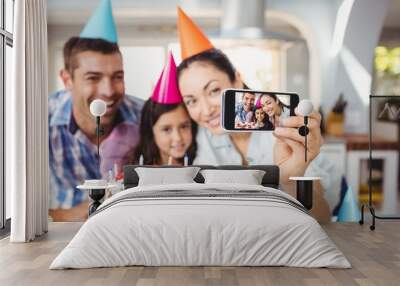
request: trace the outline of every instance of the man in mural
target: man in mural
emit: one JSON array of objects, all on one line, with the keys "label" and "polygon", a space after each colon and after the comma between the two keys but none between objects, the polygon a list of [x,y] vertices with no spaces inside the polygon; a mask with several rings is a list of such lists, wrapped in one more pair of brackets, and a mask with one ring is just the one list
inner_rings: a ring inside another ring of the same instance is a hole
[{"label": "man in mural", "polygon": [[[50,184],[50,208],[49,213],[55,221],[77,221],[85,219],[88,210],[87,195],[85,191],[78,190],[76,186],[82,183],[87,179],[95,179],[104,178],[114,164],[121,166],[129,161],[138,138],[138,130],[142,101],[133,97],[125,95],[124,73],[122,56],[117,43],[117,35],[111,8],[110,0],[103,0],[79,36],[69,39],[64,46],[64,69],[59,73],[66,89],[52,94],[49,98],[49,142]],[[107,108],[105,115],[101,117],[101,123],[104,133],[100,139],[100,171],[98,165],[96,127],[95,119],[90,112],[89,105],[95,99],[101,99],[106,102]]]},{"label": "man in mural", "polygon": [[242,97],[240,102],[237,103],[235,109],[235,127],[238,128],[246,128],[251,127],[252,122],[253,122],[254,115],[253,108],[254,110],[255,99],[255,95],[251,93],[243,93]]}]

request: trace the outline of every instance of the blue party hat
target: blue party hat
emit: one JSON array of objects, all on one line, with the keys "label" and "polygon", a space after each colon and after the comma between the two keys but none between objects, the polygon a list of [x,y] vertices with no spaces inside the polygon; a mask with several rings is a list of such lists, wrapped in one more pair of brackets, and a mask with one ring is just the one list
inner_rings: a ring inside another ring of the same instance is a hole
[{"label": "blue party hat", "polygon": [[94,39],[99,38],[108,41],[112,43],[117,43],[118,39],[117,40],[117,35],[115,22],[112,13],[112,6],[110,0],[102,0],[100,4],[94,12],[91,17],[82,31],[80,35],[81,38],[89,38]]},{"label": "blue party hat", "polygon": [[358,205],[355,199],[354,194],[351,188],[352,187],[349,187],[346,193],[341,206],[339,210],[338,215],[337,221],[340,222],[358,222],[360,219],[360,211],[358,207]]}]

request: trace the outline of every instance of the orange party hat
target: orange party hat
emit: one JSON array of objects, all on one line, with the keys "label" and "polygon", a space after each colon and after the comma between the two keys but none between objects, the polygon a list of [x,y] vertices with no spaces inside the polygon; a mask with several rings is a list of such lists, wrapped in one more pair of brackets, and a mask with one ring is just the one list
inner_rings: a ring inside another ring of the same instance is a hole
[{"label": "orange party hat", "polygon": [[178,13],[178,24],[177,22],[181,49],[181,54],[182,60],[184,60],[207,50],[214,48],[214,47],[198,26],[184,13],[182,9],[178,5],[177,9]]}]

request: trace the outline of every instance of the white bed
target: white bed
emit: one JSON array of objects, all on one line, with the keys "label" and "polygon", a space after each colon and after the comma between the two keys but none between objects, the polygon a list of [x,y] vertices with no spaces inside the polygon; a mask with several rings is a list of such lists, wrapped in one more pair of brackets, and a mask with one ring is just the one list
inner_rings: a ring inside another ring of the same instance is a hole
[{"label": "white bed", "polygon": [[315,219],[311,217],[298,201],[278,190],[262,186],[230,184],[204,184],[193,183],[156,186],[135,187],[117,194],[103,203],[95,214],[89,218],[72,240],[50,265],[50,269],[108,267],[135,265],[156,266],[278,266],[350,268],[350,264],[341,252],[330,239]]}]

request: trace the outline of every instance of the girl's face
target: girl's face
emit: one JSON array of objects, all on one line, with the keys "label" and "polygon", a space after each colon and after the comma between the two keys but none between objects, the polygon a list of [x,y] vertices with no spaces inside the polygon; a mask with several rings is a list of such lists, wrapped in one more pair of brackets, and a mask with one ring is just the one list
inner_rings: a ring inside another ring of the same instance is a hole
[{"label": "girl's face", "polygon": [[237,74],[234,84],[231,82],[228,75],[218,69],[209,63],[199,62],[193,62],[189,67],[182,71],[179,80],[179,87],[190,116],[197,124],[208,129],[214,134],[219,134],[224,133],[220,123],[221,103],[221,91],[228,88],[242,88],[243,86]]},{"label": "girl's face", "polygon": [[264,122],[265,114],[263,110],[261,109],[263,108],[260,108],[255,111],[255,115],[257,122]]},{"label": "girl's face", "polygon": [[276,100],[273,98],[267,95],[262,98],[262,103],[263,111],[270,117],[271,117],[278,114],[279,110],[279,106]]},{"label": "girl's face", "polygon": [[160,116],[153,128],[154,139],[156,144],[160,151],[161,159],[165,162],[167,162],[169,157],[176,159],[184,157],[185,154],[192,142],[191,122],[186,110],[183,106],[179,106],[179,107],[171,111],[165,113]]}]

